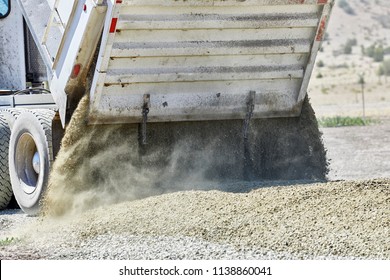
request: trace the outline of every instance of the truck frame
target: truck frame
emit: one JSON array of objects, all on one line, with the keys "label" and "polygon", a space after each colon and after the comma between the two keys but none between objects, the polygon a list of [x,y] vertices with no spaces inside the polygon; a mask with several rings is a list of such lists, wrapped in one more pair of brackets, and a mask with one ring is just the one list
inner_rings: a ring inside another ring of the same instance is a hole
[{"label": "truck frame", "polygon": [[88,124],[93,125],[127,123],[139,124],[141,145],[147,143],[147,126],[157,123],[204,122],[239,120],[243,122],[243,138],[248,138],[248,126],[251,120],[269,118],[292,118],[300,116],[317,53],[323,40],[334,0],[84,0],[4,0],[6,9],[0,21],[0,36],[3,42],[0,48],[0,128],[2,177],[0,183],[0,208],[6,207],[13,194],[21,208],[27,213],[36,214],[39,209],[39,202],[47,186],[51,165],[59,149],[64,130],[80,100],[85,94],[89,94]]}]

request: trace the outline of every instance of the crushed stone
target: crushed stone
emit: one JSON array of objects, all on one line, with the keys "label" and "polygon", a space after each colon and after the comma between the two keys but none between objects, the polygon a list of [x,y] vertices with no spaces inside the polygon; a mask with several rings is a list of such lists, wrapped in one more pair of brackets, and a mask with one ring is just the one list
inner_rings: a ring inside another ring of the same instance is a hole
[{"label": "crushed stone", "polygon": [[13,245],[28,250],[37,252],[38,257],[63,259],[236,259],[390,259],[390,179],[377,179],[375,180],[347,181],[258,188],[246,193],[233,193],[214,190],[206,191],[185,191],[153,196],[143,199],[104,206],[73,216],[51,217],[39,218],[16,234],[21,241]]}]

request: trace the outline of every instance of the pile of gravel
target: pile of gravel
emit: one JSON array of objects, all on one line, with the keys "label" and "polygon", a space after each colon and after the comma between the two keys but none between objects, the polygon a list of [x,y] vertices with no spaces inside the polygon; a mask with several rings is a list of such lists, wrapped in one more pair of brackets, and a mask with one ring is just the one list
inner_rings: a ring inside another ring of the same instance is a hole
[{"label": "pile of gravel", "polygon": [[68,126],[55,162],[51,171],[48,189],[43,200],[44,212],[49,215],[83,212],[94,207],[161,194],[174,191],[189,190],[185,186],[200,182],[206,183],[205,189],[211,189],[206,186],[215,182],[269,180],[325,180],[328,169],[325,151],[314,113],[307,98],[303,104],[300,117],[282,118],[252,119],[248,128],[247,138],[243,136],[243,120],[147,123],[147,145],[140,145],[139,140],[139,124],[87,125],[89,102],[87,94],[80,102]]},{"label": "pile of gravel", "polygon": [[41,218],[18,232],[8,233],[22,240],[0,248],[2,258],[17,258],[16,252],[35,252],[36,258],[73,259],[325,259],[390,259],[390,179],[379,179],[365,181],[346,181],[261,188],[245,193],[233,193],[218,191],[188,191],[171,193],[97,208],[78,215],[71,215],[54,218]]}]

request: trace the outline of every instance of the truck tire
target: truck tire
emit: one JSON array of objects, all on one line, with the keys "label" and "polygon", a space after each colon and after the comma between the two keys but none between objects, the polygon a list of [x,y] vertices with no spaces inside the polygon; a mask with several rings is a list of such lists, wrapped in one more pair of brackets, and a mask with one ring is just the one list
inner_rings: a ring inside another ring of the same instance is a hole
[{"label": "truck tire", "polygon": [[36,215],[39,211],[39,203],[46,189],[49,177],[49,172],[51,164],[53,160],[52,137],[52,121],[56,112],[50,110],[36,110],[32,111],[25,111],[21,113],[15,122],[12,131],[10,141],[9,164],[10,176],[13,192],[20,207],[24,212],[30,215]]},{"label": "truck tire", "polygon": [[1,114],[7,123],[11,131],[16,120],[20,114],[24,111],[26,111],[26,109],[22,109],[8,108],[9,109],[5,109],[1,110]]},{"label": "truck tire", "polygon": [[1,170],[0,177],[0,210],[5,209],[9,204],[12,198],[12,189],[9,174],[8,160],[9,144],[11,133],[10,127],[4,117],[4,116],[0,115],[0,172]]},{"label": "truck tire", "polygon": [[[22,111],[26,110],[22,108],[15,109],[17,108],[6,108],[1,110],[1,114],[8,127],[10,131],[10,136],[15,121]],[[14,196],[12,192],[12,188],[9,176],[9,165],[8,160],[9,148],[9,142],[8,144],[7,151],[6,155],[3,156],[6,157],[6,169],[5,166],[3,171],[2,169],[2,177],[4,178],[8,178],[9,183],[9,187],[11,191],[12,195],[11,199],[8,204],[9,205],[5,208],[14,209],[18,209],[19,207]],[[4,180],[4,184],[6,184]]]}]

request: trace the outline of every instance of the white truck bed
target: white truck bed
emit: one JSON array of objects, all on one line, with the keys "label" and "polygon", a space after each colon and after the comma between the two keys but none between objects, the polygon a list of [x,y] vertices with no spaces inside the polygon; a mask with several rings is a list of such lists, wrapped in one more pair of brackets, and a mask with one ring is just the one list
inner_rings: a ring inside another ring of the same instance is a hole
[{"label": "white truck bed", "polygon": [[224,1],[122,0],[109,3],[102,45],[92,87],[91,98],[90,123],[141,122],[145,96],[149,98],[147,106],[149,108],[148,122],[167,121],[229,119],[242,119],[246,117],[251,91],[254,96],[253,118],[296,116],[300,114],[300,106],[305,94],[320,40],[331,6],[330,1],[271,1],[259,0],[237,1],[228,0]]},{"label": "white truck bed", "polygon": [[[83,67],[89,63],[85,56],[92,57],[103,27],[99,54],[92,81],[89,123],[135,123],[144,121],[146,108],[148,122],[232,119],[245,119],[250,109],[253,118],[299,116],[315,60],[333,4],[333,0],[151,0],[74,0],[67,3],[66,9],[59,0],[58,14],[64,18],[63,34],[56,47],[57,51],[50,63],[53,71],[51,90],[63,116],[66,109],[66,101],[81,82],[72,77],[76,65]],[[59,35],[54,34],[48,38],[48,46],[54,45],[50,40]],[[27,0],[20,0],[25,5],[29,5]],[[95,15],[91,10],[91,6],[95,7]],[[48,3],[53,6],[53,0]]]}]

